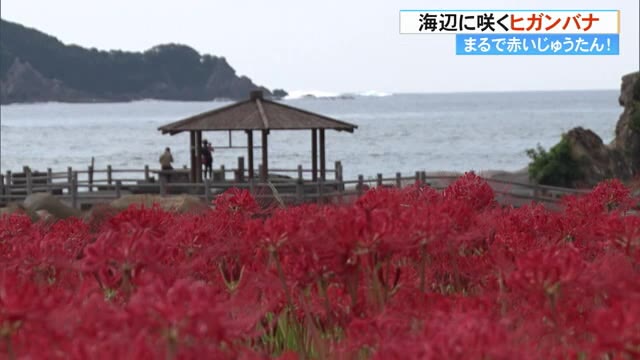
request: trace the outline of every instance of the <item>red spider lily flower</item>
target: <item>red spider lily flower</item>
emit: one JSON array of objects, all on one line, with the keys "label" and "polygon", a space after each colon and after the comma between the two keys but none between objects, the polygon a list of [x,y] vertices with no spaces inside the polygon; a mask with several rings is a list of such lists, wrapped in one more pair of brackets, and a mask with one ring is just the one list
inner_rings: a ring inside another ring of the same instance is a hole
[{"label": "red spider lily flower", "polygon": [[216,198],[213,202],[217,210],[241,213],[250,215],[256,212],[259,208],[257,203],[249,191],[244,189],[233,188],[228,190]]},{"label": "red spider lily flower", "polygon": [[317,356],[333,358],[490,358],[494,359],[589,358],[638,358],[640,312],[639,247],[640,216],[628,208],[628,191],[617,182],[603,183],[589,195],[567,199],[565,208],[555,212],[534,204],[517,209],[496,206],[491,189],[477,176],[469,173],[441,193],[420,184],[400,190],[375,188],[351,205],[308,205],[279,209],[260,210],[248,193],[235,189],[216,201],[216,209],[199,214],[177,215],[154,208],[130,208],[119,214],[105,213],[87,223],[75,219],[46,224],[17,215],[0,217],[0,353],[17,358],[231,359]]},{"label": "red spider lily flower", "polygon": [[595,336],[594,353],[599,353],[603,355],[609,353],[619,354],[621,357],[636,358],[640,355],[640,297],[636,296],[635,299],[627,299],[615,302],[611,307],[605,308],[594,312],[591,318],[590,329]]},{"label": "red spider lily flower", "polygon": [[443,198],[446,200],[456,200],[463,201],[476,210],[481,210],[487,207],[493,206],[496,204],[495,195],[491,187],[487,184],[485,180],[472,173],[466,173],[443,191]]}]

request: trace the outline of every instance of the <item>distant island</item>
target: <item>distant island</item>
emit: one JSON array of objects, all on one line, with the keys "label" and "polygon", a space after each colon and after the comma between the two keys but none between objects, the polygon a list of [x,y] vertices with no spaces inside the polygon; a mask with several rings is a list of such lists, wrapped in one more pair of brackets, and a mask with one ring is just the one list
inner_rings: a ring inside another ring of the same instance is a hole
[{"label": "distant island", "polygon": [[158,45],[144,52],[103,51],[93,48],[89,49],[74,45],[66,45],[54,37],[19,24],[0,19],[0,104],[56,101],[67,102],[86,102],[129,101],[143,99],[185,100],[241,99],[247,97],[250,91],[260,89],[268,96],[279,98],[288,95],[284,90],[270,90],[256,84],[247,76],[238,76],[224,57],[202,54],[187,46],[178,44]]}]

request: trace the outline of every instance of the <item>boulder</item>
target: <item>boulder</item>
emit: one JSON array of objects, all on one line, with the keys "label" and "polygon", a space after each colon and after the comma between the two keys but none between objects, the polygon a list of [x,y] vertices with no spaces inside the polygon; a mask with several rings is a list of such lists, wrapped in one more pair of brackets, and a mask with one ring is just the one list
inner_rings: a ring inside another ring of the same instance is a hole
[{"label": "boulder", "polygon": [[37,213],[46,214],[47,219],[53,219],[53,220],[69,218],[70,217],[76,217],[81,218],[83,215],[81,211],[63,203],[56,197],[48,193],[35,193],[28,196],[23,202],[23,206],[27,213],[36,221],[39,217]]},{"label": "boulder", "polygon": [[19,214],[25,214],[29,215],[34,221],[34,217],[35,213],[31,214],[28,214],[26,210],[22,204],[17,203],[13,202],[14,203],[9,203],[7,206],[0,208],[0,217],[4,215]]},{"label": "boulder", "polygon": [[593,186],[602,181],[611,178],[630,179],[633,175],[624,158],[618,150],[605,145],[600,137],[592,131],[581,127],[577,127],[569,131],[565,136],[569,144],[572,158],[576,160],[583,178],[580,182],[588,186]]},{"label": "boulder", "polygon": [[147,194],[139,194],[137,195],[132,195],[124,196],[110,203],[111,207],[117,210],[123,210],[134,204],[141,205],[145,207],[151,207],[156,204],[166,211],[170,211],[182,213],[203,211],[209,207],[205,202],[196,197],[189,195],[181,195],[163,196]]}]

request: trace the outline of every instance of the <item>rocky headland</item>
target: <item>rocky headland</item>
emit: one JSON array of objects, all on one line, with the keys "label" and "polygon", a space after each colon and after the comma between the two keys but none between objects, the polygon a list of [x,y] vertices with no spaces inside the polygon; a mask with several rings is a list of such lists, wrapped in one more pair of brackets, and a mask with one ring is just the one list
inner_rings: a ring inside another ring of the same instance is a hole
[{"label": "rocky headland", "polygon": [[283,97],[288,94],[282,90],[270,90],[253,82],[250,78],[238,75],[224,57],[201,54],[188,46],[177,44],[168,44],[156,46],[144,52],[104,51],[65,44],[54,37],[9,21],[0,20],[0,100],[1,104],[57,101],[64,102],[86,102],[127,101],[144,99],[183,100],[244,99],[253,90],[262,90],[267,96]]}]

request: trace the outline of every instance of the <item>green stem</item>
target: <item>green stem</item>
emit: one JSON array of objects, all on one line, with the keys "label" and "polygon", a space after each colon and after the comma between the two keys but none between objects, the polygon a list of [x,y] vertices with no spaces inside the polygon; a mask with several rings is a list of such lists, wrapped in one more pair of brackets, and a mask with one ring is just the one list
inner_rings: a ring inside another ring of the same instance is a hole
[{"label": "green stem", "polygon": [[420,290],[423,294],[425,291],[425,274],[426,268],[425,270],[426,260],[426,252],[425,245],[423,242],[420,247]]},{"label": "green stem", "polygon": [[458,292],[459,291],[461,286],[460,281],[459,273],[458,262],[457,256],[454,248],[453,245],[449,244],[449,249],[450,255],[452,259],[454,269],[453,278],[453,284],[454,292]]},{"label": "green stem", "polygon": [[322,293],[324,300],[325,310],[327,313],[328,318],[332,321],[333,317],[331,310],[331,306],[330,301],[328,295],[328,287],[323,278],[321,277],[320,276],[319,284],[320,290]]},{"label": "green stem", "polygon": [[7,344],[7,349],[8,359],[11,360],[15,360],[16,358],[12,345],[11,338],[10,336],[6,336],[5,338],[6,346]]},{"label": "green stem", "polygon": [[278,258],[277,253],[274,249],[272,252],[272,256],[275,262],[279,277],[283,287],[287,301],[290,306],[293,306],[293,304],[290,292],[288,287],[286,283],[286,281],[282,267]]}]

